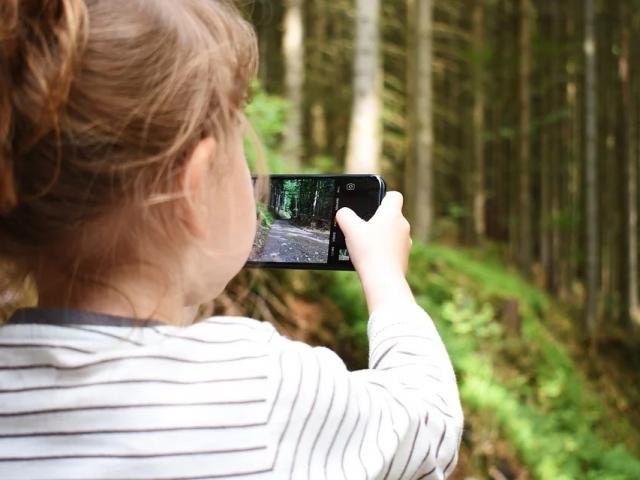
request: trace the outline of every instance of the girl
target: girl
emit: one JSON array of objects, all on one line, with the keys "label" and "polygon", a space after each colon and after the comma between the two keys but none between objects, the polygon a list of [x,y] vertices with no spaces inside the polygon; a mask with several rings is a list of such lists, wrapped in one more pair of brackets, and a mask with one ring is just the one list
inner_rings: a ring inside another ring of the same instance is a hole
[{"label": "girl", "polygon": [[3,0],[0,6],[0,254],[11,266],[14,279],[26,274],[37,285],[38,307],[18,310],[0,330],[0,477],[14,479],[185,479],[208,478],[285,479],[443,479],[455,468],[463,418],[453,369],[432,321],[415,302],[405,279],[410,244],[409,227],[401,212],[402,196],[389,192],[374,218],[365,223],[348,209],[337,215],[369,304],[370,370],[350,372],[332,351],[287,340],[270,325],[245,318],[215,317],[193,324],[192,307],[215,297],[246,262],[257,225],[253,189],[243,150],[243,97],[256,66],[256,43],[252,30],[231,5],[221,0]]}]

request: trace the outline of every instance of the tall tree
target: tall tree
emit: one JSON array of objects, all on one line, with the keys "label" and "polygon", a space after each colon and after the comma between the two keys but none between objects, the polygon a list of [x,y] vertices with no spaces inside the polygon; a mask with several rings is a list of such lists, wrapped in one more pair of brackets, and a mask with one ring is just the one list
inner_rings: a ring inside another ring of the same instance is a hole
[{"label": "tall tree", "polygon": [[473,155],[474,159],[473,178],[473,218],[474,234],[476,241],[483,239],[486,231],[485,218],[485,204],[486,200],[485,187],[485,166],[484,145],[485,123],[484,60],[484,8],[483,1],[477,0],[474,4],[472,15],[472,38],[475,50],[472,60],[473,94],[473,110],[472,114],[473,134]]},{"label": "tall tree", "polygon": [[346,171],[352,173],[377,173],[379,169],[379,162],[382,140],[381,136],[380,103],[380,85],[379,32],[380,4],[379,0],[356,0],[356,33],[354,67],[353,77],[354,81],[353,101],[346,161]]},{"label": "tall tree", "polygon": [[[623,27],[621,49],[619,60],[619,71],[622,93],[622,102],[624,125],[624,153],[626,168],[626,176],[627,182],[625,195],[626,211],[626,286],[625,301],[627,310],[626,314],[629,325],[640,320],[640,303],[638,295],[638,179],[637,160],[636,156],[637,148],[636,126],[634,121],[635,107],[635,102],[632,96],[630,50],[630,26],[626,23]],[[623,22],[628,13],[625,3],[621,5]]]},{"label": "tall tree", "polygon": [[[313,49],[310,56],[310,63],[311,71],[314,76],[323,74],[323,68],[325,61],[324,49],[326,48],[327,38],[327,0],[315,0],[313,12]],[[326,115],[324,99],[326,93],[322,83],[315,79],[318,84],[316,87],[310,109],[310,131],[314,154],[324,154],[327,147],[327,134]]]},{"label": "tall tree", "polygon": [[[404,170],[403,185],[404,197],[405,201],[403,210],[413,225],[415,217],[414,213],[415,197],[415,171],[416,137],[415,133],[416,129],[416,106],[414,102],[407,102],[406,106],[408,119],[407,126],[407,157],[403,163]],[[406,20],[407,30],[407,43],[406,74],[407,98],[415,98],[416,76],[416,60],[415,56],[416,46],[417,26],[415,12],[415,0],[407,0]]]},{"label": "tall tree", "polygon": [[[538,231],[539,229],[540,263],[543,270],[544,276],[541,280],[545,288],[549,289],[553,288],[553,284],[552,279],[555,273],[551,229],[553,215],[551,206],[553,193],[554,177],[551,173],[553,169],[553,165],[551,159],[552,137],[551,128],[545,127],[541,129],[539,136],[540,152],[539,158],[540,174],[539,178],[540,188],[539,196],[540,200],[539,211],[539,220]],[[544,95],[541,102],[544,110],[544,114],[548,114],[547,111],[553,107],[550,95]]]},{"label": "tall tree", "polygon": [[585,11],[584,40],[585,70],[585,178],[586,213],[585,219],[586,227],[586,245],[587,267],[586,271],[587,297],[585,320],[588,333],[593,337],[596,331],[599,293],[599,237],[597,153],[597,123],[598,119],[596,61],[595,0],[584,0]]},{"label": "tall tree", "polygon": [[433,55],[432,51],[433,29],[433,7],[432,0],[415,0],[416,31],[415,72],[414,84],[415,92],[415,149],[414,199],[413,211],[414,215],[414,232],[416,238],[425,242],[430,239],[433,219],[433,163],[434,145],[433,122],[432,69]]},{"label": "tall tree", "polygon": [[532,260],[532,226],[530,154],[531,148],[531,92],[530,86],[531,64],[531,41],[532,9],[531,0],[520,0],[519,23],[519,125],[518,150],[519,166],[519,233],[518,237],[519,247],[519,262],[522,270],[526,273],[530,272]]},{"label": "tall tree", "polygon": [[283,53],[285,62],[285,80],[286,96],[289,102],[289,107],[284,135],[283,152],[289,166],[293,170],[299,169],[303,143],[302,139],[303,117],[302,111],[303,105],[304,70],[304,27],[302,11],[303,0],[287,0],[284,21]]}]

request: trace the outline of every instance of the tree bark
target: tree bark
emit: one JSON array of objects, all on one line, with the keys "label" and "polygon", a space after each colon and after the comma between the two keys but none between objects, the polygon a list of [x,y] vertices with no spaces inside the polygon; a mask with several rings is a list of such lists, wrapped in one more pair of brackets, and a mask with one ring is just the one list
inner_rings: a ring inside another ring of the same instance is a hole
[{"label": "tree bark", "polygon": [[[542,281],[545,288],[550,291],[552,287],[552,283],[551,279],[553,276],[555,259],[553,255],[551,228],[554,220],[552,212],[551,201],[553,188],[555,180],[552,174],[551,152],[552,148],[549,127],[545,127],[540,133],[540,206],[539,225],[540,261],[543,272],[543,276]],[[547,95],[545,104],[550,103]]]},{"label": "tree bark", "polygon": [[379,16],[380,5],[379,0],[356,0],[356,43],[355,47],[353,103],[346,160],[346,170],[350,173],[379,173],[379,158],[382,144],[380,118],[379,77],[381,69],[379,67]]},{"label": "tree bark", "polygon": [[[567,84],[565,92],[566,100],[571,116],[564,138],[572,139],[570,143],[569,168],[569,209],[571,218],[577,225],[581,225],[576,219],[583,217],[584,190],[582,186],[583,166],[583,144],[582,125],[584,104],[579,99],[579,81],[581,73],[576,67],[576,59],[572,53],[565,61],[564,70],[568,73]],[[564,290],[571,293],[574,284],[580,277],[583,263],[579,258],[576,252],[583,249],[582,240],[583,236],[581,228],[573,227],[569,229],[568,242],[566,249],[568,253],[569,273],[566,279],[567,283]],[[573,9],[569,7],[564,13],[564,39],[577,38],[579,26],[583,23],[581,19],[577,19],[573,13]]]},{"label": "tree bark", "polygon": [[597,91],[596,58],[595,11],[595,0],[585,0],[585,39],[584,43],[585,65],[585,167],[586,223],[586,241],[587,263],[586,273],[587,293],[587,301],[585,313],[585,319],[587,331],[593,340],[595,336],[597,324],[599,297],[599,243],[597,161]]},{"label": "tree bark", "polygon": [[[404,176],[403,180],[404,190],[404,206],[403,210],[412,225],[415,223],[415,190],[416,154],[417,150],[416,145],[416,126],[417,122],[416,117],[417,112],[415,102],[409,101],[406,103],[407,109],[407,116],[408,120],[407,125],[408,147],[407,157],[404,163]],[[407,98],[411,99],[415,98],[416,92],[416,60],[414,52],[417,50],[417,39],[416,0],[407,0],[407,59],[406,70]]]},{"label": "tree bark", "polygon": [[[625,195],[626,205],[626,258],[627,262],[626,269],[626,290],[625,294],[626,314],[626,321],[629,327],[640,321],[640,302],[638,296],[638,190],[636,147],[636,131],[634,123],[634,100],[632,94],[631,80],[630,45],[630,34],[629,27],[625,25],[622,35],[621,52],[619,59],[619,71],[622,93],[622,102],[625,136],[624,153],[626,169],[626,176],[627,182]],[[626,16],[627,10],[623,8],[623,20]]]},{"label": "tree bark", "polygon": [[[549,167],[549,177],[547,177],[549,196],[550,221],[547,225],[547,231],[550,251],[550,262],[548,270],[547,285],[550,291],[555,292],[562,296],[568,292],[565,283],[569,270],[569,261],[573,251],[567,248],[570,242],[569,237],[569,229],[561,226],[561,218],[563,209],[567,209],[571,201],[571,186],[569,169],[570,165],[568,150],[564,144],[563,137],[569,139],[571,135],[566,132],[567,120],[560,120],[558,124],[551,126],[549,134],[550,139],[549,155],[546,160]],[[550,101],[551,105],[551,111],[558,111],[566,108],[566,99],[567,87],[562,56],[555,54],[551,56],[550,70],[554,79]],[[568,6],[558,2],[551,2],[551,31],[555,45],[562,45],[567,43],[566,39],[562,38],[562,9]]]},{"label": "tree bark", "polygon": [[[311,60],[313,64],[312,72],[316,75],[320,75],[327,70],[323,68],[325,60],[323,52],[326,47],[327,39],[327,0],[316,0],[314,3],[315,8],[314,13],[313,29],[314,45]],[[314,99],[310,110],[311,129],[311,138],[314,149],[314,154],[324,154],[327,148],[328,143],[325,104],[325,88],[316,88],[313,93]]]},{"label": "tree bark", "polygon": [[530,133],[531,102],[530,98],[531,50],[531,40],[532,8],[530,0],[520,0],[519,55],[520,59],[519,70],[519,140],[518,144],[519,172],[519,214],[520,218],[519,227],[519,261],[522,271],[526,274],[530,273],[532,258],[532,217],[531,208],[530,157],[531,142]]},{"label": "tree bark", "polygon": [[433,128],[432,68],[433,52],[432,54],[433,8],[432,0],[417,0],[415,5],[417,26],[416,37],[417,46],[415,64],[416,116],[415,135],[416,133],[415,197],[414,210],[415,214],[414,227],[415,236],[419,241],[427,242],[431,236],[433,217],[433,151],[434,147]]},{"label": "tree bark", "polygon": [[[479,50],[473,62],[473,110],[472,114],[473,122],[473,154],[474,158],[473,181],[473,214],[474,236],[476,241],[480,241],[486,236],[485,207],[486,202],[485,181],[485,160],[484,151],[485,115],[484,68],[483,52]],[[482,0],[477,0],[474,4],[472,15],[473,44],[479,49],[484,48],[484,8]]]},{"label": "tree bark", "polygon": [[284,21],[283,53],[285,64],[285,79],[286,97],[289,102],[289,107],[283,141],[283,153],[289,168],[294,171],[299,169],[303,143],[302,138],[302,112],[304,77],[304,27],[302,11],[303,0],[287,0]]}]

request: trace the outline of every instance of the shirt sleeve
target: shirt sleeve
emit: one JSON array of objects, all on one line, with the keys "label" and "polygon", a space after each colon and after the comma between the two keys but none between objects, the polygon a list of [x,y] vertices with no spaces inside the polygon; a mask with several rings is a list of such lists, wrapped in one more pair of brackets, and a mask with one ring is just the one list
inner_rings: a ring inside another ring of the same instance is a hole
[{"label": "shirt sleeve", "polygon": [[[371,314],[368,326],[370,344],[369,369],[350,372],[339,357],[329,349],[294,342],[278,336],[281,350],[281,373],[284,383],[295,383],[293,400],[281,398],[284,403],[290,405],[287,423],[289,432],[282,435],[282,442],[288,443],[284,450],[294,453],[289,469],[294,478],[368,478],[418,480],[446,479],[456,465],[463,424],[463,416],[454,371],[444,345],[433,323],[424,310],[415,304],[385,304]],[[289,424],[303,424],[297,430]]]}]

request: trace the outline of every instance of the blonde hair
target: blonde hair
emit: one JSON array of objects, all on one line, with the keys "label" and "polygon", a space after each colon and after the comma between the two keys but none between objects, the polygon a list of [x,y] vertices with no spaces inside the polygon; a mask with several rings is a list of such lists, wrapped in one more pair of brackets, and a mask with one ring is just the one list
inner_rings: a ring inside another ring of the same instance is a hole
[{"label": "blonde hair", "polygon": [[[254,76],[257,63],[255,32],[228,0],[1,0],[0,17],[0,257],[24,269],[37,258],[64,250],[72,256],[95,253],[96,246],[107,249],[117,247],[97,244],[80,251],[79,236],[86,243],[88,228],[113,214],[172,192],[185,159],[201,139],[212,136],[224,149],[226,135],[242,117],[242,106],[249,81]],[[216,165],[222,176],[225,165]]]}]

